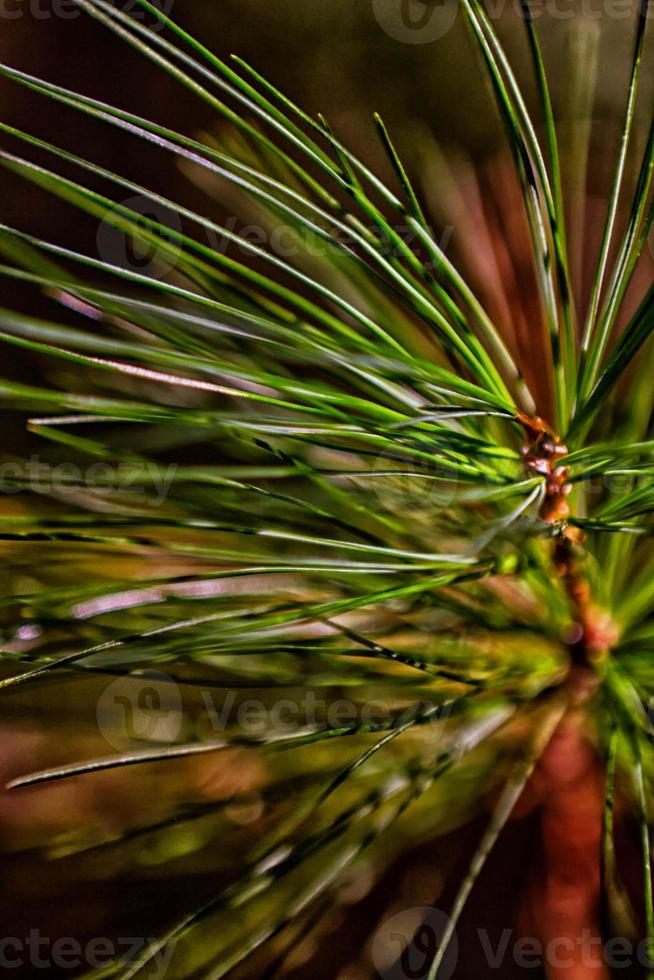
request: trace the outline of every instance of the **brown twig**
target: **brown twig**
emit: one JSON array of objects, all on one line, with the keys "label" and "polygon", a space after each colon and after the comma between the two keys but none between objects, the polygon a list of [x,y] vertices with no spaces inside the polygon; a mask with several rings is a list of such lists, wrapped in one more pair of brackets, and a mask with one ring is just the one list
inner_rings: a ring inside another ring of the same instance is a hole
[{"label": "brown twig", "polygon": [[540,519],[555,527],[554,559],[558,574],[572,609],[573,623],[567,642],[571,657],[572,666],[594,667],[617,638],[617,628],[609,614],[594,602],[590,585],[584,573],[583,532],[568,523],[571,508],[567,499],[573,487],[568,481],[569,470],[564,461],[568,451],[565,445],[540,417],[531,417],[521,413],[519,420],[525,432],[525,442],[521,449],[527,472],[545,478],[546,493],[539,512]]},{"label": "brown twig", "polygon": [[519,416],[526,438],[521,450],[528,473],[545,477],[546,493],[539,512],[540,519],[554,527],[553,557],[559,579],[570,604],[573,623],[565,639],[571,660],[565,683],[572,700],[551,742],[540,761],[526,796],[540,796],[542,842],[545,861],[544,876],[534,886],[531,903],[539,932],[544,942],[564,942],[573,947],[573,955],[564,967],[548,964],[548,980],[606,980],[609,973],[597,952],[585,960],[577,946],[577,938],[586,932],[596,940],[599,936],[598,907],[600,893],[598,851],[600,847],[602,819],[602,788],[597,759],[587,736],[583,705],[599,687],[598,665],[617,638],[617,628],[610,615],[595,602],[585,570],[584,534],[569,523],[569,469],[564,463],[568,448],[540,417]]}]

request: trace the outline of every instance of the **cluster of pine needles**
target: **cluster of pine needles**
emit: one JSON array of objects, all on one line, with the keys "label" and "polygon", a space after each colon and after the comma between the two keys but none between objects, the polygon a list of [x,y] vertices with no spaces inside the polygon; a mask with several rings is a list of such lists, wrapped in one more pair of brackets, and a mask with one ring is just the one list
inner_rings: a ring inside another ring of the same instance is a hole
[{"label": "cluster of pine needles", "polygon": [[[377,873],[410,847],[479,812],[492,789],[492,813],[449,911],[452,936],[472,888],[572,695],[569,678],[580,665],[597,679],[585,705],[607,773],[602,867],[606,902],[619,888],[612,819],[615,787],[640,821],[645,929],[654,938],[649,839],[653,733],[647,708],[654,688],[653,410],[654,287],[633,298],[653,219],[654,118],[631,187],[629,177],[648,24],[648,0],[635,14],[635,38],[619,142],[588,294],[582,301],[572,288],[557,128],[537,32],[525,3],[522,27],[539,99],[537,121],[492,21],[479,0],[461,0],[461,8],[490,86],[520,189],[539,313],[530,325],[531,364],[438,241],[410,169],[381,118],[373,118],[393,179],[383,180],[341,141],[324,118],[312,118],[242,59],[221,60],[148,0],[137,1],[159,23],[156,31],[104,0],[77,0],[80,8],[174,80],[221,120],[218,138],[199,139],[3,64],[4,81],[157,149],[241,204],[267,230],[283,226],[297,246],[288,257],[71,151],[0,121],[2,167],[115,231],[155,258],[145,271],[37,238],[28,229],[0,226],[1,276],[51,308],[51,318],[1,309],[0,338],[6,351],[0,393],[9,424],[23,423],[49,465],[32,474],[16,455],[0,523],[3,554],[22,586],[4,594],[3,701],[84,686],[90,679],[139,685],[155,671],[184,697],[208,689],[215,702],[315,698],[318,710],[291,728],[269,721],[253,732],[232,713],[219,733],[190,711],[173,742],[154,738],[138,746],[71,761],[62,744],[60,763],[19,777],[11,790],[150,764],[167,784],[196,756],[218,768],[246,767],[241,784],[218,800],[180,800],[152,826],[137,817],[110,842],[124,871],[137,866],[140,845],[202,825],[197,847],[220,855],[221,889],[171,924],[163,914],[161,938],[130,966],[118,962],[101,975],[147,976],[155,953],[174,944],[174,975],[222,977],[270,943],[282,958],[303,935],[293,924],[337,901],[343,883],[371,866]],[[254,797],[261,801],[255,824],[236,825],[229,815]],[[38,370],[33,384],[8,368],[22,358]],[[74,464],[66,487],[49,478],[61,461]],[[428,969],[436,978],[447,938]],[[328,709],[340,700],[352,709],[338,716]],[[87,833],[72,849],[97,846]]]}]

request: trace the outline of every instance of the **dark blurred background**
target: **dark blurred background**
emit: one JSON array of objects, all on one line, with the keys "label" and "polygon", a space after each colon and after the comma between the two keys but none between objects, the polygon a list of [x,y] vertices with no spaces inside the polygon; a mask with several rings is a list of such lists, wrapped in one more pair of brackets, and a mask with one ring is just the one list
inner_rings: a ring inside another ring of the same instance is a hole
[{"label": "dark blurred background", "polygon": [[[373,110],[382,113],[410,167],[419,167],[411,151],[417,131],[447,147],[462,147],[477,160],[504,151],[505,144],[490,90],[455,2],[446,0],[260,0],[161,0],[185,28],[201,36],[222,58],[236,51],[313,114],[323,112],[339,135],[372,162],[382,161],[371,119]],[[0,4],[0,58],[9,64],[187,131],[212,127],[211,111],[150,63],[65,0],[58,0],[67,17],[58,16],[56,0],[3,0]],[[632,52],[635,6],[630,0],[539,0],[537,25],[563,135],[564,167],[566,134],[587,121],[571,118],[579,106],[578,89],[593,82],[591,51],[597,46],[597,83],[593,108],[592,135],[595,149],[589,173],[590,192],[602,194],[608,185],[615,152],[614,136],[620,124]],[[129,167],[135,178],[148,176],[170,192],[171,182],[182,187],[172,158],[164,158],[114,130],[97,125],[3,80],[0,84],[0,109],[4,120],[84,150],[110,168]],[[536,104],[524,28],[516,14],[519,0],[494,0],[490,7],[532,109]],[[2,205],[4,220],[22,222],[37,232],[50,230],[58,214],[55,204],[37,204],[32,193],[16,191],[2,174]],[[646,115],[652,92],[652,59],[644,59],[641,107]]]}]

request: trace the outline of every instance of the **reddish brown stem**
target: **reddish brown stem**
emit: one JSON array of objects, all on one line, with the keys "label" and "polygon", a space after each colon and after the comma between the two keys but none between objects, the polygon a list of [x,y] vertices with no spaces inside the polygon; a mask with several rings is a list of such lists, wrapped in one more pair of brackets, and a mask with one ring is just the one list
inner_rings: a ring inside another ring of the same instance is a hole
[{"label": "reddish brown stem", "polygon": [[542,757],[528,791],[539,805],[543,864],[542,870],[530,887],[528,905],[531,921],[523,925],[538,937],[544,950],[548,980],[604,980],[610,976],[603,960],[599,916],[600,888],[600,854],[602,828],[603,780],[594,748],[587,737],[585,714],[581,708],[568,711]]},{"label": "reddish brown stem", "polygon": [[564,462],[568,449],[540,418],[520,417],[527,438],[522,450],[527,472],[544,476],[546,493],[538,516],[544,521],[555,526],[554,562],[572,612],[573,625],[567,640],[571,666],[566,680],[572,703],[542,757],[526,792],[532,804],[540,807],[544,870],[530,890],[531,923],[547,952],[547,973],[549,980],[603,980],[609,976],[602,959],[599,929],[600,865],[603,801],[603,782],[597,757],[586,730],[587,716],[583,706],[599,685],[596,667],[615,639],[615,628],[609,616],[595,604],[583,567],[583,534],[566,522],[570,514],[568,472]]}]

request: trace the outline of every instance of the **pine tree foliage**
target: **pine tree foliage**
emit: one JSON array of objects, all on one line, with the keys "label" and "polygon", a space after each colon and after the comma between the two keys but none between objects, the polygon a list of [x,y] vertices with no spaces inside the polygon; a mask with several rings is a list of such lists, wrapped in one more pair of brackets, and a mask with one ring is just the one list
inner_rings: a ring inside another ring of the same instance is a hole
[{"label": "pine tree foliage", "polygon": [[[5,699],[79,688],[90,676],[139,684],[155,670],[186,698],[202,687],[216,702],[314,698],[317,710],[293,727],[269,719],[254,732],[231,710],[220,732],[187,715],[178,736],[71,762],[62,747],[61,763],[19,777],[11,789],[143,766],[168,785],[194,758],[244,770],[228,800],[179,800],[155,826],[138,820],[109,843],[124,873],[136,864],[143,840],[175,841],[179,830],[220,856],[222,887],[176,922],[162,921],[159,943],[129,967],[116,962],[102,976],[145,977],[154,952],[173,946],[172,975],[222,977],[271,943],[281,958],[299,938],[292,925],[338,900],[342,883],[370,864],[378,869],[495,801],[450,913],[453,931],[489,854],[561,719],[580,706],[595,731],[606,774],[602,902],[611,907],[621,883],[612,843],[614,793],[641,823],[643,931],[654,939],[648,811],[651,805],[654,620],[652,345],[654,290],[639,279],[653,217],[654,119],[643,145],[635,143],[648,21],[648,0],[639,9],[616,162],[587,297],[574,286],[557,128],[537,32],[525,4],[523,28],[540,102],[532,108],[481,0],[462,0],[461,7],[495,102],[518,184],[536,312],[521,335],[496,316],[436,236],[419,186],[380,116],[373,119],[392,177],[384,180],[346,146],[324,118],[312,118],[242,59],[221,60],[147,0],[138,2],[164,29],[155,31],[103,0],[77,0],[83,10],[205,105],[218,137],[193,137],[4,64],[0,73],[17,87],[111,127],[177,160],[196,182],[271,232],[282,226],[293,243],[292,255],[252,240],[85,157],[0,121],[2,166],[125,238],[152,259],[145,272],[71,249],[3,223],[0,238],[2,279],[30,288],[51,316],[0,310],[0,336],[5,352],[0,391],[8,422],[20,418],[51,462],[74,461],[68,487],[52,486],[47,466],[36,478],[16,459],[12,479],[22,505],[3,507],[0,537],[16,562],[57,564],[64,572],[2,598],[10,631],[0,695]],[[254,790],[262,805],[255,831],[229,823],[229,810],[252,801]],[[31,381],[10,366],[20,355],[39,368]],[[635,182],[626,163],[639,152]],[[444,946],[429,970],[436,977]]]}]

